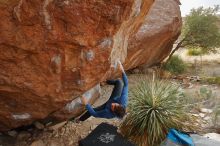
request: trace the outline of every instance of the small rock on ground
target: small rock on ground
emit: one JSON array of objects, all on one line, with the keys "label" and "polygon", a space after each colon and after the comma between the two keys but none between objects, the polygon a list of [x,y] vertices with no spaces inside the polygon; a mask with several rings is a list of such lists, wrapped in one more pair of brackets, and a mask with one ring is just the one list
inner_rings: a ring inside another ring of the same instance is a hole
[{"label": "small rock on ground", "polygon": [[10,131],[8,131],[8,135],[14,137],[16,137],[18,133],[14,130]]},{"label": "small rock on ground", "polygon": [[60,123],[49,127],[50,130],[57,130],[64,126],[67,122],[68,121],[65,121]]},{"label": "small rock on ground", "polygon": [[22,131],[18,134],[17,139],[18,140],[25,140],[31,137],[31,134],[29,132],[25,131]]},{"label": "small rock on ground", "polygon": [[41,130],[44,129],[45,126],[39,122],[35,122],[34,125],[37,129]]},{"label": "small rock on ground", "polygon": [[34,141],[30,146],[46,146],[42,140],[36,140],[38,141]]}]

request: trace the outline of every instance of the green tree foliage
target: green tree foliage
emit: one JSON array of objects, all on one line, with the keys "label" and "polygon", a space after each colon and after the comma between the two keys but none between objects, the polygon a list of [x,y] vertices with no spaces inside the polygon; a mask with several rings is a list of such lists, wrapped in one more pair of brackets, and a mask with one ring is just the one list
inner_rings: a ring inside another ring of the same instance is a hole
[{"label": "green tree foliage", "polygon": [[182,47],[191,48],[198,48],[207,53],[211,52],[215,52],[218,50],[216,49],[220,47],[220,31],[219,24],[220,20],[218,15],[216,14],[218,13],[220,8],[219,5],[218,5],[213,8],[206,8],[200,7],[197,9],[192,9],[189,15],[187,15],[184,21],[184,22],[181,35],[176,47],[172,52],[170,55],[168,61],[172,55],[173,55],[175,51]]},{"label": "green tree foliage", "polygon": [[204,54],[206,54],[206,52],[202,52],[204,51],[199,48],[189,48],[187,54],[190,56],[200,56]]}]

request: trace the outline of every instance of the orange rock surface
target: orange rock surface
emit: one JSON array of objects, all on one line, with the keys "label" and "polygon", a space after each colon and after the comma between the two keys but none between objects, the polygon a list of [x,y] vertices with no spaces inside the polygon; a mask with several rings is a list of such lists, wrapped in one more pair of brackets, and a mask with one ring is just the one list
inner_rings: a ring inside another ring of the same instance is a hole
[{"label": "orange rock surface", "polygon": [[178,0],[155,0],[155,1],[151,8],[149,12],[145,17],[143,24],[139,28],[137,32],[129,38],[128,51],[128,55],[126,59],[125,65],[127,69],[132,68],[142,65],[149,66],[159,63],[168,56],[172,48],[174,43],[178,37],[180,33],[182,25],[182,21],[180,12],[179,8],[179,4],[180,4]]},{"label": "orange rock surface", "polygon": [[0,2],[0,14],[1,18],[0,25],[0,131],[3,131],[29,124],[37,120],[44,121],[50,119],[61,121],[79,114],[82,110],[79,96],[85,95],[92,104],[99,95],[100,89],[99,83],[107,78],[111,64],[115,64],[115,60],[120,59],[124,64],[126,69],[130,69],[143,64],[152,65],[161,61],[169,54],[173,44],[180,32],[181,24],[181,19],[179,5],[175,0],[169,0],[165,2],[162,0],[69,0],[4,0]]}]

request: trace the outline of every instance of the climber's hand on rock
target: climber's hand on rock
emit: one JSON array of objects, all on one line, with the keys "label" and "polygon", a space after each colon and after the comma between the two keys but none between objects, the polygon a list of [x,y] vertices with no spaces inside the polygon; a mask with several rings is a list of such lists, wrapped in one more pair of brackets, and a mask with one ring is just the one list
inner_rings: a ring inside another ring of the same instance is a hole
[{"label": "climber's hand on rock", "polygon": [[118,63],[120,70],[124,73],[125,73],[124,69],[120,61],[118,61]]},{"label": "climber's hand on rock", "polygon": [[83,96],[81,96],[81,101],[83,105],[86,105],[88,103],[87,99]]}]

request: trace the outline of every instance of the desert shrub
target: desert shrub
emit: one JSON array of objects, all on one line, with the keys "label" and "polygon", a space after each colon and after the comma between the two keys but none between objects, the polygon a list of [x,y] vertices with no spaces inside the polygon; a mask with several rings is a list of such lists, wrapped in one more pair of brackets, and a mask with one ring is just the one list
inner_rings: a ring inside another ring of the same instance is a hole
[{"label": "desert shrub", "polygon": [[188,54],[190,56],[199,56],[205,54],[201,49],[197,48],[192,48],[188,49],[187,55]]},{"label": "desert shrub", "polygon": [[[136,87],[132,88],[129,94],[130,99],[128,107],[128,114],[122,123],[120,127],[121,132],[125,137],[129,138],[137,144],[142,145],[155,146],[161,143],[165,138],[169,128],[175,128],[181,130],[186,129],[191,130],[195,130],[196,126],[194,126],[196,122],[195,117],[188,112],[186,112],[186,109],[182,101],[184,100],[181,95],[182,95],[178,87],[174,85],[167,81],[156,79],[157,80],[143,79]],[[194,125],[191,124],[194,123]]]},{"label": "desert shrub", "polygon": [[202,78],[202,82],[206,82],[210,84],[216,84],[220,85],[220,77],[204,77],[206,78]]},{"label": "desert shrub", "polygon": [[204,99],[210,99],[214,98],[213,95],[212,90],[208,89],[204,87],[201,87],[200,90],[200,96]]},{"label": "desert shrub", "polygon": [[187,66],[181,58],[175,55],[173,56],[172,56],[170,60],[165,64],[163,65],[163,69],[164,69],[174,74],[179,74],[183,73],[186,69]]}]

